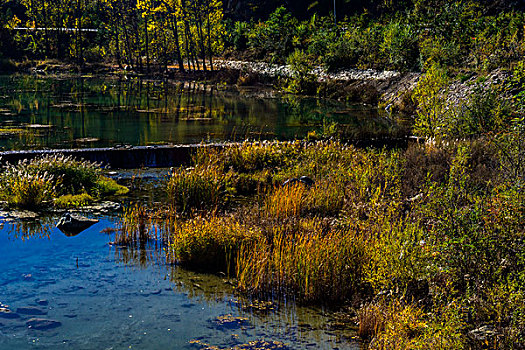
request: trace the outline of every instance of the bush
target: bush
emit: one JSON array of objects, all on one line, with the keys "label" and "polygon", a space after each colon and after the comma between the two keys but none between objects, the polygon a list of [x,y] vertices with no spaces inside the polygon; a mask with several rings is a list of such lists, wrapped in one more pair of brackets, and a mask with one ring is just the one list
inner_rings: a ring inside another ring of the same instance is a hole
[{"label": "bush", "polygon": [[423,37],[419,39],[420,64],[423,66],[429,63],[434,62],[442,66],[455,66],[460,64],[462,57],[459,43],[454,39],[447,40],[442,37],[430,36],[428,37]]},{"label": "bush", "polygon": [[445,117],[447,113],[446,107],[446,91],[443,90],[448,86],[448,78],[446,70],[434,62],[427,71],[425,75],[421,78],[413,92],[413,99],[417,106],[417,116],[414,125],[414,133],[419,136],[434,138],[442,138],[446,136],[444,129],[446,128]]},{"label": "bush", "polygon": [[288,58],[287,62],[292,72],[292,76],[287,81],[287,85],[284,90],[296,94],[313,94],[316,90],[316,77],[312,72],[313,67],[312,60],[304,51],[296,49]]},{"label": "bush", "polygon": [[397,20],[393,20],[384,28],[383,40],[380,46],[380,50],[386,59],[387,65],[390,69],[406,71],[407,70],[413,70],[419,66],[419,55],[417,43],[417,35],[414,28],[410,24]]},{"label": "bush", "polygon": [[297,25],[297,21],[286,8],[281,6],[271,14],[266,22],[260,22],[251,29],[248,35],[248,45],[253,48],[260,50],[271,57],[271,60],[281,64],[287,56],[291,53],[293,45],[293,38],[295,34],[295,29]]}]

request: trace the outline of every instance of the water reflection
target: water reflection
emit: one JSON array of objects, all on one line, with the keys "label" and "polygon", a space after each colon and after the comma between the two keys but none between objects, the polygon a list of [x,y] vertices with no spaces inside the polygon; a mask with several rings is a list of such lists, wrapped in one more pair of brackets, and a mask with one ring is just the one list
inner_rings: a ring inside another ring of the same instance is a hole
[{"label": "water reflection", "polygon": [[0,232],[6,232],[7,237],[11,240],[17,240],[26,241],[30,239],[49,239],[51,231],[54,225],[49,218],[43,218],[36,220],[17,220],[16,222],[7,225],[7,230],[5,227],[6,223],[0,223]]},{"label": "water reflection", "polygon": [[305,136],[309,131],[322,129],[323,124],[338,123],[342,132],[354,138],[391,136],[401,132],[398,127],[387,120],[378,116],[375,108],[343,104],[335,101],[287,96],[280,98],[263,98],[240,92],[201,83],[171,83],[133,79],[70,78],[66,79],[48,78],[36,78],[32,76],[0,76],[0,115],[5,117],[0,123],[0,128],[20,128],[25,131],[0,140],[0,146],[6,149],[39,148],[45,147],[62,148],[111,146],[119,144],[146,145],[165,143],[188,143],[205,141],[242,140],[246,138],[271,138],[288,139]]},{"label": "water reflection", "polygon": [[[259,341],[280,342],[294,349],[312,347],[319,349],[357,348],[356,343],[344,340],[345,335],[330,328],[330,310],[299,307],[291,302],[280,304],[264,301],[244,299],[234,293],[234,283],[225,276],[194,273],[178,267],[164,264],[162,252],[153,240],[131,250],[109,245],[117,227],[112,219],[101,218],[100,222],[76,237],[67,237],[51,226],[51,222],[40,221],[40,225],[27,223],[18,226],[7,222],[0,231],[0,262],[9,268],[0,269],[1,304],[7,304],[14,313],[19,309],[40,310],[42,318],[60,322],[60,327],[39,331],[28,328],[26,322],[33,316],[21,314],[15,319],[0,319],[0,349],[60,348],[91,349],[95,348],[194,349],[193,340],[223,348],[229,348]],[[31,230],[46,232],[45,239],[27,239],[35,237],[27,234]],[[10,237],[10,232],[22,232]]]}]

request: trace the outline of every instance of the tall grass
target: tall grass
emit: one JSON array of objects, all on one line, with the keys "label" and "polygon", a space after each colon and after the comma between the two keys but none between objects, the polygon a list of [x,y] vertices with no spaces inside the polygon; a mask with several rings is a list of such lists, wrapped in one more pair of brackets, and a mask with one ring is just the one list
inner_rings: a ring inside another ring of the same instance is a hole
[{"label": "tall grass", "polygon": [[213,215],[209,217],[198,217],[185,221],[174,221],[170,229],[170,238],[168,250],[168,258],[171,262],[178,263],[183,265],[215,271],[233,272],[236,258],[241,247],[248,249],[256,243],[261,237],[259,233],[253,229],[245,226],[238,222],[233,217],[218,217]]},{"label": "tall grass", "polygon": [[0,197],[12,205],[24,208],[36,208],[51,200],[57,192],[57,181],[55,177],[47,172],[33,173],[24,167],[6,167],[0,176]]},{"label": "tall grass", "polygon": [[26,168],[31,172],[37,173],[46,172],[54,176],[55,178],[60,179],[60,189],[61,194],[75,194],[84,191],[88,192],[95,188],[98,180],[101,175],[101,170],[99,165],[95,163],[83,160],[78,160],[71,156],[67,156],[60,154],[56,154],[36,158],[30,161],[24,161]]},{"label": "tall grass", "polygon": [[239,255],[237,263],[239,286],[245,292],[262,295],[272,293],[283,296],[295,296],[303,302],[311,302],[328,301],[336,303],[347,300],[355,290],[361,277],[361,268],[364,264],[365,248],[362,241],[350,232],[332,231],[326,234],[319,232],[313,232],[308,235],[302,235],[290,236],[277,229],[271,242],[259,241],[252,247],[244,247]]},{"label": "tall grass", "polygon": [[181,211],[185,212],[193,208],[199,209],[209,207],[215,207],[227,200],[230,183],[231,175],[222,171],[217,165],[205,165],[187,169],[181,168],[174,169],[169,175],[167,182],[166,189],[168,197],[172,205],[177,206]]},{"label": "tall grass", "polygon": [[[122,194],[127,192],[126,188],[117,184],[114,180],[103,177],[98,164],[82,160],[77,160],[70,156],[57,154],[39,157],[32,160],[25,160],[15,164],[8,164],[3,166],[3,170],[0,174],[0,198],[15,206],[30,208],[39,207],[60,196],[64,197],[55,202],[58,206],[72,206],[87,203],[90,196],[97,197],[110,194]],[[78,197],[72,198],[77,195],[82,196],[82,200]]]}]

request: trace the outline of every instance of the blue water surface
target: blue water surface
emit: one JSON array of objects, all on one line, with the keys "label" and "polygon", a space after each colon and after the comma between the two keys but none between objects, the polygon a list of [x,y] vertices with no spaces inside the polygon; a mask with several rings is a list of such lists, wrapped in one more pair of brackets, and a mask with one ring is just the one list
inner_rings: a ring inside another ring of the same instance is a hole
[{"label": "blue water surface", "polygon": [[[177,267],[168,266],[151,250],[134,251],[120,250],[108,244],[113,237],[99,231],[116,226],[111,219],[106,218],[77,236],[68,237],[51,225],[48,231],[30,237],[18,231],[13,223],[5,223],[0,231],[0,302],[14,311],[21,307],[36,306],[46,315],[22,315],[17,319],[0,318],[0,349],[199,349],[203,343],[226,348],[261,339],[282,342],[292,349],[336,349],[357,348],[356,344],[327,329],[327,314],[320,310],[284,306],[265,313],[254,313],[241,307],[225,277],[196,274]],[[26,323],[32,317],[54,320],[62,325],[51,330],[39,331],[29,328]],[[220,323],[225,317],[233,322]],[[31,235],[36,229],[24,229]]]}]

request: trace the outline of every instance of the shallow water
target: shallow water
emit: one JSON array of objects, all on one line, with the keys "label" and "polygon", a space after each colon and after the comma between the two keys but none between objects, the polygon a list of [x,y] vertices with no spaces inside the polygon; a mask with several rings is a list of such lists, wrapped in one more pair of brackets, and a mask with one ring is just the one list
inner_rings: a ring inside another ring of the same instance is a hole
[{"label": "shallow water", "polygon": [[[120,144],[145,145],[168,143],[185,144],[206,141],[230,141],[250,139],[290,139],[305,137],[309,131],[326,132],[333,123],[337,123],[348,137],[358,140],[379,137],[388,137],[399,132],[398,127],[387,119],[379,117],[377,109],[369,106],[347,104],[323,99],[288,97],[274,97],[259,90],[240,90],[199,83],[168,83],[135,79],[113,78],[72,78],[20,76],[0,76],[0,147],[5,150],[18,149],[104,147]],[[6,127],[25,131],[15,135],[6,133]]]},{"label": "shallow water", "polygon": [[[291,349],[348,349],[359,348],[351,339],[352,331],[340,332],[331,328],[331,312],[318,309],[296,307],[291,301],[286,305],[271,305],[272,310],[254,310],[249,301],[238,299],[225,277],[193,273],[177,267],[168,266],[148,248],[137,251],[121,250],[109,245],[112,236],[99,231],[115,226],[113,219],[105,218],[95,225],[75,237],[67,237],[50,223],[48,229],[30,238],[38,227],[17,227],[10,223],[5,223],[0,231],[0,303],[9,305],[11,310],[34,305],[45,315],[38,316],[22,315],[16,319],[0,318],[0,349],[191,349],[200,349],[198,342],[226,348],[256,340],[277,341],[285,343]],[[25,322],[32,317],[49,319],[61,322],[61,326],[50,330],[40,331],[28,328]],[[221,319],[228,321],[220,324]]]}]

